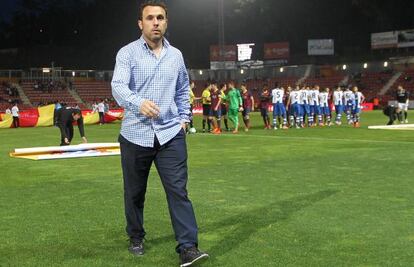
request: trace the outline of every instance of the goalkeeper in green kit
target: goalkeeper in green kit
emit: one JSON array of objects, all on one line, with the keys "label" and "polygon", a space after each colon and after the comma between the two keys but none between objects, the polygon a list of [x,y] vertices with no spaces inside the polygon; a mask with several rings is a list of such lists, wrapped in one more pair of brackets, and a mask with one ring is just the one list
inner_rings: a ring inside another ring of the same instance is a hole
[{"label": "goalkeeper in green kit", "polygon": [[238,121],[238,113],[239,111],[243,111],[242,103],[242,99],[239,90],[236,89],[233,81],[232,81],[228,83],[228,88],[229,86],[230,90],[226,97],[226,101],[227,100],[229,104],[228,115],[230,121],[234,124],[234,128],[233,132],[234,134],[238,133],[239,122]]}]

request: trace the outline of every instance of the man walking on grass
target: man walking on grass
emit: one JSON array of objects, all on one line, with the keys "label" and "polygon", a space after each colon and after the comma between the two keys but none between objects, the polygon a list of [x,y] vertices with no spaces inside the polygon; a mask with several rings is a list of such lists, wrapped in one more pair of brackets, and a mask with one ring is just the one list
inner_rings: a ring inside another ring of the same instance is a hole
[{"label": "man walking on grass", "polygon": [[116,64],[112,81],[112,93],[118,104],[126,110],[119,137],[124,184],[124,195],[126,224],[126,231],[130,240],[129,251],[135,255],[144,255],[144,238],[146,234],[144,227],[144,204],[148,178],[151,166],[154,162],[166,193],[169,211],[177,243],[176,250],[180,255],[180,266],[189,266],[209,256],[198,250],[198,229],[192,204],[188,197],[187,188],[187,156],[185,126],[190,120],[189,85],[189,79],[181,52],[170,44],[164,37],[167,26],[167,5],[158,2],[147,2],[141,5],[138,24],[142,32],[141,38],[124,47],[117,53]]}]

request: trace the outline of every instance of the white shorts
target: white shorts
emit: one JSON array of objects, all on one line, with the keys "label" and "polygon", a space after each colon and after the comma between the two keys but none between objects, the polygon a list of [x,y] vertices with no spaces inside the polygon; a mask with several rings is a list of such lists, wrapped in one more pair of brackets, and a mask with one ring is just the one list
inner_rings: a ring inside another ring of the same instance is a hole
[{"label": "white shorts", "polygon": [[408,104],[404,103],[398,103],[398,108],[404,111],[407,111],[408,109]]}]

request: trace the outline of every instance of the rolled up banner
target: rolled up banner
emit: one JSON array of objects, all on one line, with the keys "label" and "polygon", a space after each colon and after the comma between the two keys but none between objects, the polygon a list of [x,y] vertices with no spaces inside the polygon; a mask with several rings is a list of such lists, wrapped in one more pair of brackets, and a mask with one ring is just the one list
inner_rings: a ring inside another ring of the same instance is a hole
[{"label": "rolled up banner", "polygon": [[14,151],[10,152],[10,157],[17,158],[21,158],[35,160],[65,159],[70,158],[93,157],[120,155],[120,150],[119,143],[90,143],[88,144],[84,144],[64,146],[35,147],[31,148],[22,148],[14,149]]}]

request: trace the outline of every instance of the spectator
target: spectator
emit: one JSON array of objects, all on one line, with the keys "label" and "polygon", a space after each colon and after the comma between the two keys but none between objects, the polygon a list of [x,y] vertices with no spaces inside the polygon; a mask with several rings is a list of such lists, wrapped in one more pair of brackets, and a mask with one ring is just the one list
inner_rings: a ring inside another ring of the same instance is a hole
[{"label": "spectator", "polygon": [[17,107],[17,103],[15,103],[12,108],[11,111],[13,118],[13,124],[14,128],[18,128],[20,126],[19,121],[19,108]]},{"label": "spectator", "polygon": [[101,102],[98,103],[98,107],[99,119],[100,125],[104,124],[105,122],[104,120],[105,106],[104,100],[102,98]]},{"label": "spectator", "polygon": [[378,109],[379,103],[379,99],[376,95],[376,97],[374,97],[373,101],[373,105],[375,110]]},{"label": "spectator", "polygon": [[94,113],[98,112],[98,105],[96,101],[94,101],[92,105],[92,113]]}]

